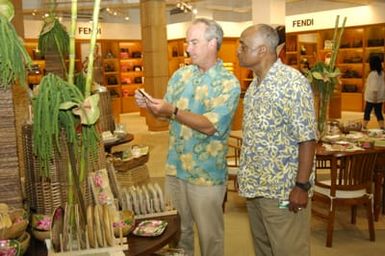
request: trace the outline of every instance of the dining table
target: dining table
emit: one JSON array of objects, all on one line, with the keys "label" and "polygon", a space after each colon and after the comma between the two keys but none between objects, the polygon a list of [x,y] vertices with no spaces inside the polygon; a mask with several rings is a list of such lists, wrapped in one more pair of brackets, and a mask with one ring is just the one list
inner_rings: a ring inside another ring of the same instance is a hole
[{"label": "dining table", "polygon": [[354,136],[348,137],[342,135],[339,140],[335,135],[334,140],[322,140],[317,144],[316,151],[316,155],[317,167],[325,169],[325,166],[321,166],[325,161],[330,160],[334,157],[338,157],[342,153],[345,155],[353,154],[358,151],[362,151],[368,153],[377,153],[376,162],[373,175],[374,186],[373,197],[373,209],[375,221],[378,221],[380,216],[381,208],[382,206],[382,214],[385,214],[385,200],[383,191],[385,186],[384,182],[385,170],[385,147],[380,143],[377,144],[382,146],[376,146],[375,140],[384,140],[385,136],[371,137],[365,133],[355,141],[355,139],[351,140]]}]

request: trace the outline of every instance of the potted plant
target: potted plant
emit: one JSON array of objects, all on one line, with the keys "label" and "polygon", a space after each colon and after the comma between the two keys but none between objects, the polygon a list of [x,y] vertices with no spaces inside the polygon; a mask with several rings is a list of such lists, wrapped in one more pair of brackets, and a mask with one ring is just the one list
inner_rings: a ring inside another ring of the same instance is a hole
[{"label": "potted plant", "polygon": [[329,104],[332,96],[338,83],[338,78],[340,74],[340,70],[335,66],[337,56],[340,45],[341,38],[343,33],[346,22],[346,17],[344,18],[341,29],[339,26],[339,16],[337,16],[335,26],[333,37],[331,53],[329,60],[321,61],[318,62],[308,71],[306,75],[308,79],[312,86],[314,94],[319,97],[319,105],[317,111],[317,128],[319,136],[319,139],[325,135],[327,124]]}]

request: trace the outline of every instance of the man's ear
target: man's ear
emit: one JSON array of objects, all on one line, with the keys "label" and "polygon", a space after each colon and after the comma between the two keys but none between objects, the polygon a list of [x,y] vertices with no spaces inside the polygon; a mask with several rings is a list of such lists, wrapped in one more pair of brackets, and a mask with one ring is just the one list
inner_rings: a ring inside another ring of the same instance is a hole
[{"label": "man's ear", "polygon": [[218,39],[214,38],[210,40],[209,43],[210,47],[212,47],[216,49],[217,47],[217,40]]},{"label": "man's ear", "polygon": [[257,49],[258,53],[257,51],[258,55],[265,55],[266,54],[268,50],[266,46],[264,45],[263,45],[258,48],[260,49]]}]

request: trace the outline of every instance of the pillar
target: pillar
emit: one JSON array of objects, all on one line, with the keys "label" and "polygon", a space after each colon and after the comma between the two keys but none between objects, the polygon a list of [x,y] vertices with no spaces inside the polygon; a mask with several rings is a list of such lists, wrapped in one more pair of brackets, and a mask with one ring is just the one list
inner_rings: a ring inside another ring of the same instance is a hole
[{"label": "pillar", "polygon": [[253,24],[263,23],[271,25],[275,27],[277,25],[285,25],[286,5],[286,0],[266,0],[262,1],[258,0],[252,0],[252,16]]},{"label": "pillar", "polygon": [[[141,27],[143,51],[144,86],[146,91],[156,98],[163,98],[164,94],[165,94],[168,80],[168,57],[166,19],[165,0],[140,0],[141,22]],[[155,118],[150,114],[146,112],[146,122],[150,131],[160,131],[168,129],[168,122],[159,120]]]}]

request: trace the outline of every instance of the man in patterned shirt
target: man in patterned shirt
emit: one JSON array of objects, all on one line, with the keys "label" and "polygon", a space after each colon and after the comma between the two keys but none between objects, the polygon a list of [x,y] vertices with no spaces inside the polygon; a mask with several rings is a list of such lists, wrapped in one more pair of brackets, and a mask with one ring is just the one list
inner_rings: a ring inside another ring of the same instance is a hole
[{"label": "man in patterned shirt", "polygon": [[185,66],[177,70],[169,81],[166,94],[163,100],[150,97],[146,98],[138,92],[135,95],[138,105],[147,108],[155,117],[170,118],[170,129],[169,148],[166,166],[166,182],[170,188],[174,203],[181,217],[181,236],[179,244],[189,255],[194,255],[194,237],[193,224],[196,224],[199,236],[201,255],[224,256],[224,225],[222,205],[226,190],[227,172],[226,158],[227,152],[227,142],[231,126],[231,122],[239,100],[240,88],[238,80],[224,67],[223,62],[216,57],[222,42],[223,32],[220,26],[215,22],[207,19],[195,19],[187,31],[187,50],[191,58],[192,65]]},{"label": "man in patterned shirt", "polygon": [[246,67],[254,72],[255,77],[247,90],[244,100],[243,133],[243,140],[240,167],[238,178],[240,195],[247,198],[247,205],[254,245],[256,255],[310,255],[310,189],[313,182],[313,175],[316,134],[312,92],[309,84],[305,77],[298,71],[284,64],[277,58],[276,49],[278,42],[278,33],[271,27],[264,24],[258,24],[250,27],[243,31],[240,38],[240,44],[237,53],[241,67]]}]

